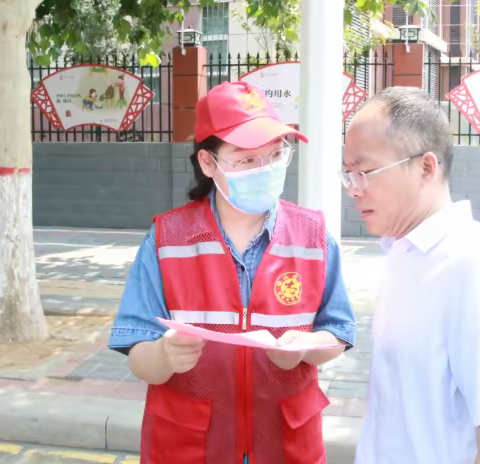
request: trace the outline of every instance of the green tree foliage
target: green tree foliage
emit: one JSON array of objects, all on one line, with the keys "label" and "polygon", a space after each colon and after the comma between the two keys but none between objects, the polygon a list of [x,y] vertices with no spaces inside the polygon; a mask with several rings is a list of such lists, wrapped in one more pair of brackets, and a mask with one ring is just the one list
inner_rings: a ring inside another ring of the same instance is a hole
[{"label": "green tree foliage", "polygon": [[[36,10],[36,18],[29,35],[28,48],[40,64],[47,65],[64,53],[84,57],[103,55],[136,48],[139,58],[146,64],[158,65],[162,42],[171,34],[171,26],[182,21],[183,15],[191,6],[193,0],[44,0]],[[291,55],[293,46],[299,40],[298,33],[300,22],[300,0],[246,0],[246,10],[248,19],[257,27],[270,33],[274,38],[277,51]],[[410,14],[420,14],[424,16],[431,14],[426,1],[416,0],[347,0],[344,15],[346,27],[350,25],[354,14],[365,13],[373,17],[381,16],[387,2],[401,6]],[[199,0],[202,6],[214,3],[214,0]],[[318,0],[322,1],[339,1],[337,0]]]},{"label": "green tree foliage", "polygon": [[[239,20],[243,28],[248,31],[255,25],[261,32],[258,39],[263,42],[259,44],[262,50],[264,45],[269,43],[264,37],[271,37],[275,42],[275,50],[289,57],[299,39],[298,34],[301,10],[301,0],[248,0],[243,3],[247,14],[246,20],[237,14]],[[371,48],[384,42],[384,38],[377,36],[366,37],[351,25],[354,15],[362,17],[362,21],[368,21],[368,18],[382,19],[386,4],[396,5],[404,9],[408,15],[419,14],[423,17],[429,17],[433,20],[433,13],[429,8],[427,2],[418,0],[346,0],[344,10],[344,36],[346,48],[352,53],[362,53]],[[271,51],[269,47],[263,51]]]}]

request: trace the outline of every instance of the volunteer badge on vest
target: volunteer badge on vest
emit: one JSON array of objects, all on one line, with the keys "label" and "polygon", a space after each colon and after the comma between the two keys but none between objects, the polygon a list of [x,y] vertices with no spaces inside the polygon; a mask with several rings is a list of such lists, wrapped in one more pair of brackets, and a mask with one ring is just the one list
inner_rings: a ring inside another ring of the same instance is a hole
[{"label": "volunteer badge on vest", "polygon": [[302,289],[302,283],[301,278],[299,274],[295,272],[290,272],[281,275],[277,278],[274,291],[277,298],[282,304],[287,305],[293,305],[299,303],[301,299]]}]

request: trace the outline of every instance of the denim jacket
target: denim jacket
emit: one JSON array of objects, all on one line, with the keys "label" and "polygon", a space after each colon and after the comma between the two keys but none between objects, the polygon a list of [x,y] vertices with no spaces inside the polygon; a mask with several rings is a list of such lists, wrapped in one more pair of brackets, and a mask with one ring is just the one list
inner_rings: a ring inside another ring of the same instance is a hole
[{"label": "denim jacket", "polygon": [[[159,267],[154,237],[153,225],[140,247],[135,260],[130,270],[118,313],[111,331],[109,347],[120,352],[127,354],[130,348],[139,342],[156,340],[164,334],[166,328],[156,321],[156,317],[171,318],[165,302],[162,285],[162,278]],[[346,290],[341,271],[341,263],[339,246],[331,235],[327,233],[327,252],[326,273],[323,297],[314,322],[314,331],[328,331],[339,339],[348,343],[348,348],[354,345],[355,321],[353,311]],[[243,253],[239,253],[223,229],[215,205],[215,193],[213,190],[210,194],[210,205],[224,239],[232,255],[237,273],[243,306],[248,307],[253,281],[262,257],[272,238],[278,204],[268,212],[263,229]]]}]

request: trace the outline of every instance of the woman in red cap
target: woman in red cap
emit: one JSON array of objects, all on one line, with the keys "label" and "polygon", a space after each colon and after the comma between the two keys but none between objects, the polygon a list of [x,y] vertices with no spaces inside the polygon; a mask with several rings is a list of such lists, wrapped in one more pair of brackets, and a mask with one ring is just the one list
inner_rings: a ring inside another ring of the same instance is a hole
[{"label": "woman in red cap", "polygon": [[[291,135],[308,142],[305,136],[280,122],[274,110],[260,90],[243,82],[220,84],[197,104],[194,152],[191,158],[197,185],[189,192],[191,203],[156,217],[154,225],[141,246],[129,276],[119,312],[111,333],[110,348],[129,354],[131,373],[149,384],[142,430],[141,464],[324,464],[325,456],[322,434],[322,411],[329,402],[318,386],[317,366],[338,356],[353,344],[355,322],[341,274],[338,245],[326,231],[323,214],[279,200],[294,150],[284,137]],[[292,351],[266,350],[214,343],[168,330],[159,324],[157,317],[176,320],[214,331],[229,333],[266,329],[275,336],[278,346],[288,346]],[[334,348],[303,351],[294,347],[334,343]]]}]

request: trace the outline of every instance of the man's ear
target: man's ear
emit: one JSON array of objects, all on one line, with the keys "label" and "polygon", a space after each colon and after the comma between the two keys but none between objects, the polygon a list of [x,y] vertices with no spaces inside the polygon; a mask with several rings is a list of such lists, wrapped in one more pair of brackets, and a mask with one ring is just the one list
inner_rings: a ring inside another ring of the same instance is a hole
[{"label": "man's ear", "polygon": [[438,159],[436,155],[432,152],[426,152],[422,158],[422,164],[423,176],[425,180],[429,180],[433,178],[438,172],[440,168]]}]

